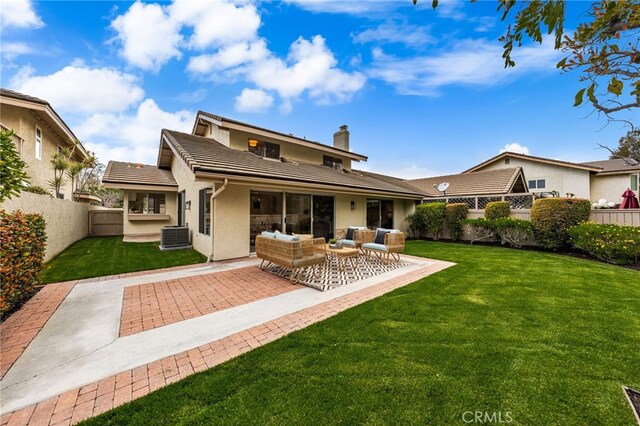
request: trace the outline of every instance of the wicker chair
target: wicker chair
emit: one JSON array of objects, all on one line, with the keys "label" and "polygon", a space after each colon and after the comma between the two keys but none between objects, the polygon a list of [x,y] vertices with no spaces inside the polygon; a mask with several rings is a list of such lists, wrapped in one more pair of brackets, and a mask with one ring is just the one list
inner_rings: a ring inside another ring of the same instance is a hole
[{"label": "wicker chair", "polygon": [[400,253],[405,249],[405,237],[404,233],[395,230],[391,230],[395,232],[387,232],[384,237],[384,244],[375,244],[376,231],[372,231],[374,236],[371,239],[371,234],[368,234],[369,239],[362,244],[361,250],[369,257],[374,256],[382,260],[388,261],[392,258],[395,262],[400,260]]},{"label": "wicker chair", "polygon": [[324,238],[317,238],[294,241],[288,241],[257,235],[255,241],[256,256],[262,260],[260,267],[263,269],[271,264],[275,264],[284,268],[291,270],[290,280],[294,284],[298,283],[300,279],[300,272],[309,267],[314,267],[314,271],[317,265],[324,264],[326,260],[326,247]]},{"label": "wicker chair", "polygon": [[[362,244],[369,241],[373,241],[375,238],[376,231],[367,229],[355,229],[353,232],[353,239],[348,241],[352,241],[354,246],[357,248],[360,248]],[[335,230],[335,234],[337,239],[342,239],[344,244],[347,233],[347,228],[340,228]]]}]

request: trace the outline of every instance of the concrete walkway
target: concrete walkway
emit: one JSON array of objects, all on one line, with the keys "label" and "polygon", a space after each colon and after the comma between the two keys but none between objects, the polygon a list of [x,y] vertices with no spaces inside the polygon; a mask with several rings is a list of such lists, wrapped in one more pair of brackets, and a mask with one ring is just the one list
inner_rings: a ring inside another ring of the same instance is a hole
[{"label": "concrete walkway", "polygon": [[[170,280],[179,280],[197,276],[209,276],[218,272],[257,266],[258,260],[253,258],[231,263],[214,264],[181,270],[75,285],[48,321],[1,380],[0,387],[2,398],[0,412],[5,420],[7,413],[23,409],[65,393],[138,368],[180,353],[215,342],[288,316],[331,302],[337,302],[349,295],[358,294],[385,283],[396,282],[392,289],[448,267],[453,264],[405,256],[406,267],[325,292],[303,287],[193,318],[119,338],[124,289],[128,287]],[[260,270],[255,267],[256,279],[279,280],[283,285],[290,286],[289,282]],[[93,401],[93,411],[89,410],[89,416],[99,414]],[[312,322],[303,320],[302,326]],[[111,406],[116,405],[111,395]],[[331,310],[330,316],[340,310]]]}]

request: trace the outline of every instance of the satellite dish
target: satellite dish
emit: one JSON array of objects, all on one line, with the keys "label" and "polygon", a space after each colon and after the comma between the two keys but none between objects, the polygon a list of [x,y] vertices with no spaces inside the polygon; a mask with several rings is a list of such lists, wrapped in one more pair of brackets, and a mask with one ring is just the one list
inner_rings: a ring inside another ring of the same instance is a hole
[{"label": "satellite dish", "polygon": [[449,185],[449,183],[447,182],[442,182],[442,183],[433,186],[437,189],[437,190],[441,192],[446,196],[446,190],[448,189]]}]

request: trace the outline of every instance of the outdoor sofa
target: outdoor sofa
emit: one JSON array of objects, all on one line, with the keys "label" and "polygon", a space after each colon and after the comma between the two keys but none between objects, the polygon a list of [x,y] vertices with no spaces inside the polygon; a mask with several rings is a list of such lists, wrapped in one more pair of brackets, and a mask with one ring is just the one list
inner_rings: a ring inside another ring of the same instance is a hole
[{"label": "outdoor sofa", "polygon": [[375,238],[375,230],[370,230],[364,226],[349,226],[348,228],[336,229],[336,238],[341,240],[343,246],[349,246],[353,247],[360,248],[363,243],[371,240],[372,242]]},{"label": "outdoor sofa", "polygon": [[293,236],[280,233],[263,232],[261,235],[257,235],[255,241],[255,248],[256,256],[262,260],[260,266],[263,270],[270,264],[274,264],[282,267],[291,270],[290,279],[293,284],[299,283],[300,277],[300,273],[307,268],[323,264],[326,260],[326,244],[324,238],[309,238],[303,239],[298,236]]}]

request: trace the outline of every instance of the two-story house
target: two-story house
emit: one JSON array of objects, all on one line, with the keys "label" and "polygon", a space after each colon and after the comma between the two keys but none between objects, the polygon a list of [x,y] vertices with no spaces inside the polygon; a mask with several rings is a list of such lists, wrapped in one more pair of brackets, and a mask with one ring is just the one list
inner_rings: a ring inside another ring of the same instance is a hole
[{"label": "two-story house", "polygon": [[[26,170],[31,186],[39,186],[50,190],[50,180],[54,178],[54,172],[50,161],[59,149],[63,147],[71,147],[78,139],[67,125],[47,101],[6,89],[0,89],[0,128],[12,130],[14,134],[13,139],[20,157],[28,165]],[[74,150],[74,160],[81,161],[89,155],[80,142]],[[71,182],[67,178],[61,189],[61,195],[66,199],[72,199]]]},{"label": "two-story house", "polygon": [[193,247],[214,261],[247,256],[252,252],[255,236],[266,230],[332,238],[336,229],[354,225],[403,229],[406,225],[404,220],[423,196],[417,189],[398,179],[389,178],[353,169],[352,163],[368,160],[366,156],[350,151],[348,126],[343,126],[334,135],[333,145],[328,145],[204,112],[198,112],[191,134],[162,129],[157,164],[148,165],[110,161],[103,177],[105,187],[124,189],[124,236],[158,235],[164,225],[178,225],[190,227]]}]

